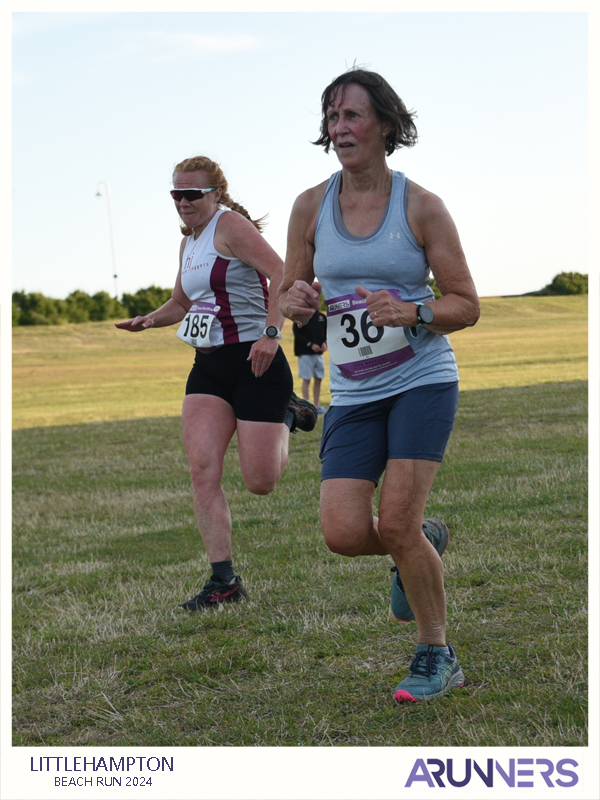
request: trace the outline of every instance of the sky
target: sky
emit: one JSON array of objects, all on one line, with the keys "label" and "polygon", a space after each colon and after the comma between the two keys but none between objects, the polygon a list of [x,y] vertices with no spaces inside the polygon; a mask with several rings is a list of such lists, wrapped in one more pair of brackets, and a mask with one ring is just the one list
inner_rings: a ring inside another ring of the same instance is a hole
[{"label": "sky", "polygon": [[[98,11],[102,8],[148,8],[148,4],[78,4],[89,12],[40,11],[44,3],[12,3],[12,289],[63,298],[73,291],[131,293],[150,285],[172,287],[178,267],[179,221],[169,194],[173,166],[184,158],[202,153],[222,164],[232,195],[256,218],[268,214],[265,238],[284,257],[289,216],[296,195],[326,179],[340,167],[335,155],[311,144],[318,136],[321,94],[327,83],[355,63],[381,73],[417,115],[418,145],[391,155],[387,163],[443,199],[455,221],[480,296],[519,294],[539,290],[561,271],[588,272],[587,218],[588,20],[584,11],[331,11],[342,4],[324,2],[321,11]],[[370,9],[412,8],[412,4],[373,2]],[[227,4],[175,4],[171,7],[224,8]]]}]

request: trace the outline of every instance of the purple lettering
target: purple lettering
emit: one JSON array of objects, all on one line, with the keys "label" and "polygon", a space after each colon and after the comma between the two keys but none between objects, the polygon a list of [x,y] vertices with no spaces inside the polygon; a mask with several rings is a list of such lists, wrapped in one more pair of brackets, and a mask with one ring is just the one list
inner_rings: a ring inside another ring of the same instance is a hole
[{"label": "purple lettering", "polygon": [[493,759],[489,758],[491,759],[487,759],[487,774],[484,774],[477,762],[473,761],[473,765],[475,770],[484,783],[488,788],[493,786]]},{"label": "purple lettering", "polygon": [[423,759],[417,759],[414,764],[406,784],[405,787],[410,787],[414,781],[426,781],[429,787],[434,788],[434,783],[428,771]]},{"label": "purple lettering", "polygon": [[577,762],[571,759],[563,759],[558,762],[556,767],[559,774],[572,777],[572,781],[563,781],[559,779],[556,780],[557,785],[564,787],[569,787],[574,786],[578,783],[579,779],[576,773],[569,770],[564,769],[563,765],[566,764],[575,767],[579,766]]},{"label": "purple lettering", "polygon": [[464,786],[470,782],[471,776],[471,759],[466,759],[465,770],[465,776],[464,780],[460,781],[455,781],[453,775],[453,759],[447,759],[447,774],[448,780],[451,785],[456,787],[460,787]]},{"label": "purple lettering", "polygon": [[497,761],[495,763],[496,769],[510,788],[515,786],[515,760],[510,758],[509,763],[509,775],[506,774],[503,769]]},{"label": "purple lettering", "polygon": [[445,787],[445,785],[440,777],[444,774],[445,768],[444,762],[438,759],[427,759],[427,763],[428,765],[432,764],[438,767],[438,771],[431,770],[431,773],[439,786],[441,787]]}]

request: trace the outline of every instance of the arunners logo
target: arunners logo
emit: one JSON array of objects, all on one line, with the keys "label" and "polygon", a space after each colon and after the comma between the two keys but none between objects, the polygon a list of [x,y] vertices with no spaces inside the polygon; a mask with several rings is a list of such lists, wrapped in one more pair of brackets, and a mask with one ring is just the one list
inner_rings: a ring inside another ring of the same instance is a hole
[{"label": "arunners logo", "polygon": [[[578,784],[579,780],[577,773],[566,767],[578,768],[579,764],[572,759],[561,759],[555,764],[548,759],[540,758],[536,759],[530,758],[509,759],[508,765],[502,765],[493,759],[488,758],[485,770],[474,760],[468,759],[459,767],[454,765],[454,759],[450,758],[445,761],[438,759],[416,760],[405,786],[410,788],[414,782],[426,782],[429,787],[435,788],[436,784],[443,789],[447,787],[441,777],[445,775],[449,786],[462,787],[468,785],[477,774],[477,784],[480,780],[489,788],[494,787],[494,778],[500,779],[510,788],[533,788],[535,780],[540,787],[543,780],[548,787],[559,786],[569,788]],[[533,769],[534,763],[537,769]]]}]

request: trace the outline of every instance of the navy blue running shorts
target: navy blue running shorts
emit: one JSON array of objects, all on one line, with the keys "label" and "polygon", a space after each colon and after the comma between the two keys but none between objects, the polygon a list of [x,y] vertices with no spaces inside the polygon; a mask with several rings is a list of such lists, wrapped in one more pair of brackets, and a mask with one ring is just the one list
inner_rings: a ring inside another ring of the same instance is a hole
[{"label": "navy blue running shorts", "polygon": [[293,376],[283,350],[279,347],[273,360],[267,371],[260,377],[254,376],[248,358],[253,342],[249,341],[234,344],[224,345],[209,353],[202,353],[197,350],[195,361],[187,381],[186,394],[208,394],[220,397],[233,407],[236,418],[242,420],[283,423],[293,389]]},{"label": "navy blue running shorts", "polygon": [[322,465],[322,480],[337,478],[350,478],[370,480],[377,485],[389,459],[421,459],[441,462],[453,426],[458,404],[458,382],[421,386],[379,401],[347,406],[331,406],[325,415],[320,454]]}]

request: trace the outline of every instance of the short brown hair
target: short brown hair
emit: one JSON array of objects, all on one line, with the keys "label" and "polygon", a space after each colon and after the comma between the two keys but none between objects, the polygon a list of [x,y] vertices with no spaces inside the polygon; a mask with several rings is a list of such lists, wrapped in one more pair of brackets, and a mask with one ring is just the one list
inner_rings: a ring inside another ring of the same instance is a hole
[{"label": "short brown hair", "polygon": [[321,97],[322,115],[319,138],[312,144],[324,146],[325,152],[329,152],[331,141],[328,131],[327,111],[333,100],[337,91],[341,87],[343,93],[349,84],[356,84],[362,86],[369,95],[371,104],[378,118],[388,123],[391,127],[385,141],[386,152],[388,156],[401,147],[412,147],[417,143],[418,135],[414,120],[417,116],[414,111],[408,111],[404,103],[395,91],[382,76],[374,72],[354,67],[336,78],[326,87]]}]

